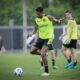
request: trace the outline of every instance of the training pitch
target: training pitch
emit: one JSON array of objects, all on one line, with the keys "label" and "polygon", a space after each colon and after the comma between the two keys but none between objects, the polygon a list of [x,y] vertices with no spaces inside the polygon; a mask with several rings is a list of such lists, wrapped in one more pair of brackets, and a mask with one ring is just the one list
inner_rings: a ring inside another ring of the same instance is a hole
[{"label": "training pitch", "polygon": [[[50,54],[48,56],[49,69],[50,71],[50,76],[46,77],[42,77],[41,74],[42,72],[43,74],[43,68],[42,70],[40,64],[39,60],[39,56],[36,56],[25,53],[21,53],[17,52],[18,53],[4,53],[0,55],[0,80],[80,80],[80,66],[79,68],[80,64],[80,54],[77,54],[78,58],[78,68],[76,69],[65,69],[64,66],[66,63],[66,61],[62,54],[58,53],[58,55],[56,59],[56,64],[58,68],[56,69],[52,69]],[[17,77],[13,75],[13,70],[17,67],[19,67],[23,68],[23,76],[21,77]]]}]

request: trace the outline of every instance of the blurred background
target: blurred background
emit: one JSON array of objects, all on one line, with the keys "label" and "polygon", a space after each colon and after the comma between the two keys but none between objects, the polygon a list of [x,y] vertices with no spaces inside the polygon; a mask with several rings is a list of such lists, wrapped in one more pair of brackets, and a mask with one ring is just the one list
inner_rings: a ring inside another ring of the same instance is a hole
[{"label": "blurred background", "polygon": [[[70,9],[72,11],[73,15],[76,20],[79,26],[80,22],[80,0],[0,0],[0,33],[2,49],[3,51],[7,50],[5,51],[26,51],[27,49],[26,42],[27,34],[28,36],[29,32],[32,32],[34,25],[34,20],[36,16],[35,11],[36,7],[41,6],[43,6],[45,9],[45,13],[53,16],[57,18],[59,18],[63,16],[64,16],[64,12],[68,9]],[[55,31],[56,39],[55,37],[54,43],[53,43],[56,50],[60,49],[62,44],[60,40],[59,42],[59,37],[62,33],[64,30],[65,25],[66,27],[65,23],[67,22],[65,22],[58,24],[59,23],[54,23]],[[78,49],[80,49],[80,40],[78,40]],[[80,27],[79,29],[79,35],[80,33]]]}]

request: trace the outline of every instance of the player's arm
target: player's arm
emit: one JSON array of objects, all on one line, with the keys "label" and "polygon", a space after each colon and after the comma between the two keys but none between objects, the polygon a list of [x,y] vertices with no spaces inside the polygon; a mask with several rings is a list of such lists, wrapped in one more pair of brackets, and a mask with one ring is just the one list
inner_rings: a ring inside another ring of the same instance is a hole
[{"label": "player's arm", "polygon": [[48,15],[49,20],[53,22],[58,22],[59,23],[61,21],[57,19],[52,16]]},{"label": "player's arm", "polygon": [[34,31],[33,29],[33,34],[35,34],[37,32],[38,28],[36,23],[35,22]]},{"label": "player's arm", "polygon": [[59,23],[60,22],[64,21],[65,17],[63,17],[59,19]]},{"label": "player's arm", "polygon": [[71,19],[69,24],[70,28],[70,34],[69,38],[71,38],[73,32],[74,26],[74,21],[72,20]]}]

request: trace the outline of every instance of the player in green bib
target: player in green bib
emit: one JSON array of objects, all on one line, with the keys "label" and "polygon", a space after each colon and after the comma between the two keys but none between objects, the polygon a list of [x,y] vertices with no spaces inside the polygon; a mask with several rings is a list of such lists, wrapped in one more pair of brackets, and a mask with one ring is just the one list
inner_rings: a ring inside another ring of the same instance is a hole
[{"label": "player in green bib", "polygon": [[[66,33],[65,36],[66,34],[68,38],[67,39],[65,44],[64,42],[62,49],[61,50],[66,59],[67,59],[68,63],[65,67],[66,68],[76,68],[77,66],[76,67],[77,63],[76,52],[75,51],[78,37],[78,27],[76,22],[73,18],[72,16],[72,12],[69,10],[68,9],[65,13],[65,14],[67,21]],[[66,50],[70,50],[69,51],[71,57],[67,56]],[[63,36],[64,36],[64,35],[63,34]]]},{"label": "player in green bib", "polygon": [[50,50],[52,57],[51,55],[52,59],[53,67],[55,66],[55,53],[53,49],[52,43],[54,39],[54,30],[53,23],[54,21],[59,22],[58,20],[51,16],[47,15],[44,14],[43,9],[42,7],[38,7],[36,10],[37,18],[35,20],[35,25],[33,34],[37,33],[38,35],[38,39],[34,46],[33,48],[32,46],[31,53],[34,54],[35,54],[38,48],[39,51],[40,49],[40,54],[43,62],[44,68],[44,74],[43,72],[42,76],[49,76],[48,63],[46,54],[48,50]]}]

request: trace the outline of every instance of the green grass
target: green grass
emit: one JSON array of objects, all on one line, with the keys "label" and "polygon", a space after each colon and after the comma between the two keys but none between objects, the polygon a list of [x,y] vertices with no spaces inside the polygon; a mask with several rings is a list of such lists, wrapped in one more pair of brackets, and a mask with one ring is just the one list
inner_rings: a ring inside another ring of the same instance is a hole
[{"label": "green grass", "polygon": [[[80,68],[74,69],[64,69],[64,64],[65,66],[66,61],[62,55],[60,54],[58,55],[56,60],[56,64],[58,67],[58,69],[52,69],[51,63],[50,56],[48,56],[49,66],[50,73],[51,75],[47,77],[42,77],[41,74],[43,71],[41,68],[39,61],[39,56],[35,56],[27,54],[20,54],[16,53],[18,54],[8,53],[8,54],[6,53],[1,55],[0,56],[0,80],[80,80]],[[16,69],[16,67],[20,67],[23,68],[24,72],[22,77],[17,77],[13,75],[13,71],[15,67]],[[78,54],[78,66],[80,66],[80,54]]]}]

